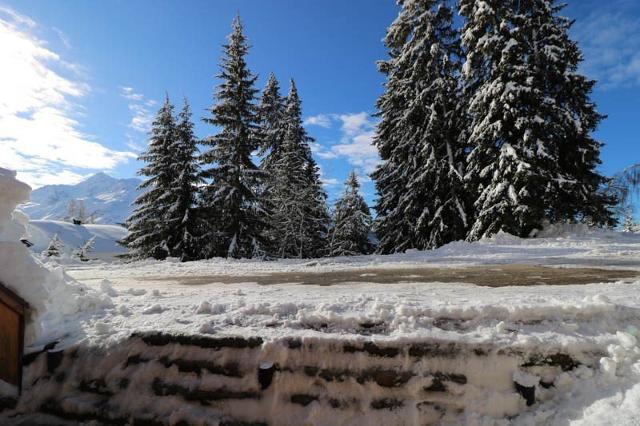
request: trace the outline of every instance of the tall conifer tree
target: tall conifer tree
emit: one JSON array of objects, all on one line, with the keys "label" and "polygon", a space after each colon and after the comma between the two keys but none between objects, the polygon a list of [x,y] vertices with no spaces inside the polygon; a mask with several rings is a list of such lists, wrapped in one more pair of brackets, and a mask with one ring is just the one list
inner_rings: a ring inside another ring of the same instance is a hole
[{"label": "tall conifer tree", "polygon": [[201,156],[205,168],[203,176],[210,180],[203,192],[203,205],[209,217],[209,228],[204,240],[209,242],[208,255],[242,258],[256,257],[262,255],[264,242],[263,234],[265,225],[263,219],[265,212],[257,193],[265,174],[253,163],[251,155],[258,146],[255,99],[256,93],[254,86],[256,78],[248,69],[245,58],[248,52],[248,46],[239,17],[234,20],[228,44],[224,45],[224,56],[221,62],[221,71],[218,77],[222,80],[215,93],[216,104],[211,108],[212,116],[204,121],[220,128],[219,133],[202,142],[211,148]]},{"label": "tall conifer tree", "polygon": [[502,231],[525,237],[546,220],[573,220],[587,216],[596,217],[598,222],[607,221],[607,199],[599,194],[599,186],[606,181],[594,170],[599,161],[600,145],[589,137],[600,119],[588,97],[593,83],[576,73],[580,57],[577,47],[567,36],[569,22],[554,15],[559,11],[552,0],[460,0],[460,12],[467,20],[461,37],[467,50],[467,61],[464,67],[471,119],[468,141],[471,149],[468,160],[466,177],[471,193],[477,194],[474,209],[474,221],[467,239],[474,240]]},{"label": "tall conifer tree", "polygon": [[129,233],[120,243],[126,246],[128,250],[126,257],[133,259],[142,259],[147,258],[164,259],[170,255],[169,240],[172,230],[166,219],[166,212],[171,208],[173,199],[173,185],[176,179],[173,149],[177,134],[174,112],[174,108],[167,95],[153,122],[147,150],[138,159],[146,163],[137,174],[147,178],[139,187],[143,192],[133,203],[138,206],[127,221]]},{"label": "tall conifer tree", "polygon": [[284,135],[284,117],[285,109],[284,100],[281,95],[279,83],[273,73],[269,77],[268,81],[263,92],[260,104],[258,108],[258,116],[260,147],[259,153],[262,158],[261,165],[261,169],[268,173],[272,173],[273,167],[277,160],[278,154]]},{"label": "tall conifer tree", "polygon": [[460,49],[457,34],[453,28],[451,11],[444,2],[433,0],[401,0],[401,13],[388,29],[385,43],[389,50],[389,59],[379,63],[379,68],[387,77],[385,92],[378,101],[378,115],[381,119],[376,133],[375,142],[383,162],[373,174],[378,194],[376,209],[378,213],[375,228],[379,241],[379,251],[385,253],[401,252],[411,248],[425,249],[437,247],[445,243],[465,237],[467,222],[467,209],[463,186],[463,168],[464,152],[459,143],[460,123],[457,100]]},{"label": "tall conifer tree", "polygon": [[274,162],[270,192],[273,208],[271,219],[272,225],[273,239],[276,245],[272,254],[278,257],[296,257],[300,258],[317,257],[325,254],[327,229],[329,219],[326,206],[326,194],[322,188],[319,177],[318,168],[312,156],[309,144],[313,139],[307,135],[302,123],[301,112],[301,104],[295,84],[292,79],[290,90],[285,103],[283,138],[281,148]]},{"label": "tall conifer tree", "polygon": [[191,111],[187,100],[185,98],[183,107],[178,116],[175,140],[172,147],[174,181],[171,188],[172,194],[172,203],[166,214],[166,220],[170,230],[170,236],[168,240],[170,256],[179,258],[184,261],[202,258],[199,245],[201,242],[199,238],[205,228],[203,221],[196,213],[195,207],[200,184],[203,183],[197,157],[198,151],[196,138],[194,134],[194,125],[191,119]]}]

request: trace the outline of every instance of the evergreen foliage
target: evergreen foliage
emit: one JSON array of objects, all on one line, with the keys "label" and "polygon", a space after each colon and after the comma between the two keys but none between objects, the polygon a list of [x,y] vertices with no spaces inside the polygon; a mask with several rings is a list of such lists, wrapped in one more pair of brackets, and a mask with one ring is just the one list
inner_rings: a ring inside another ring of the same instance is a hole
[{"label": "evergreen foliage", "polygon": [[283,139],[277,156],[274,160],[269,186],[269,199],[273,210],[270,219],[272,240],[274,244],[271,255],[275,257],[296,257],[300,258],[317,257],[324,255],[329,218],[326,206],[326,195],[321,184],[317,165],[312,157],[309,143],[314,140],[308,136],[303,126],[301,115],[301,104],[295,84],[293,80],[285,104],[283,124]]},{"label": "evergreen foliage", "polygon": [[269,78],[262,95],[261,101],[258,108],[258,116],[259,154],[261,158],[260,168],[264,173],[264,180],[259,192],[262,201],[266,212],[265,220],[268,225],[265,231],[265,251],[271,256],[277,256],[276,241],[278,237],[277,233],[273,227],[274,218],[272,216],[275,204],[273,191],[275,186],[276,166],[279,153],[281,151],[284,138],[285,118],[285,109],[284,100],[280,93],[280,86],[273,72]]},{"label": "evergreen foliage", "polygon": [[274,164],[277,162],[278,154],[284,135],[284,117],[285,109],[284,100],[280,93],[280,86],[273,72],[269,78],[264,90],[258,110],[259,140],[259,153],[262,158],[260,168],[267,173],[273,173]]},{"label": "evergreen foliage", "polygon": [[[546,222],[584,222],[612,227],[621,214],[612,208],[619,197],[623,202],[632,188],[607,179],[597,172],[602,144],[591,136],[602,119],[590,97],[595,83],[577,72],[583,56],[568,34],[573,22],[559,15],[563,7],[554,0],[458,0],[463,26],[458,32],[449,0],[397,0],[402,9],[385,36],[389,59],[379,62],[379,69],[386,77],[385,90],[377,103],[378,125],[374,140],[382,161],[373,174],[378,194],[374,227],[381,253],[403,252],[409,249],[432,249],[458,239],[476,240],[503,231],[526,238]],[[293,79],[286,100],[281,96],[278,80],[271,74],[258,103],[254,77],[245,62],[249,48],[239,17],[235,19],[222,55],[211,115],[203,120],[219,129],[217,134],[202,141],[206,148],[200,157],[187,101],[176,120],[168,96],[153,122],[147,151],[139,157],[147,164],[138,173],[147,178],[139,187],[147,191],[136,200],[137,208],[127,222],[130,233],[121,243],[127,246],[129,259],[178,257],[187,261],[218,256],[240,258],[263,257],[300,258],[368,253],[373,249],[369,240],[371,217],[354,172],[350,175],[345,192],[335,205],[332,230],[318,166],[310,150],[311,139],[303,125],[300,99]],[[637,171],[623,178],[637,186]],[[258,167],[251,158],[255,151],[262,158]],[[83,210],[75,202],[70,211]],[[626,217],[626,229],[634,224]]]},{"label": "evergreen foliage", "polygon": [[186,99],[177,121],[175,139],[171,148],[173,160],[172,164],[174,180],[170,188],[171,205],[166,214],[166,224],[170,230],[167,244],[170,256],[178,258],[184,261],[197,259],[201,256],[199,252],[200,238],[206,225],[197,213],[195,207],[199,185],[203,183],[197,157],[198,152],[197,141],[193,131],[194,125],[191,119],[191,109]]},{"label": "evergreen foliage", "polygon": [[90,260],[89,255],[93,250],[96,237],[94,236],[88,240],[74,252],[74,255],[80,260],[85,262]]},{"label": "evergreen foliage", "polygon": [[554,0],[483,1],[461,0],[460,11],[466,21],[461,38],[468,54],[463,74],[466,82],[471,118],[468,141],[471,151],[468,157],[466,177],[471,195],[475,198],[473,223],[467,238],[473,241],[503,231],[526,237],[546,219],[553,221],[589,219],[600,224],[612,221],[607,205],[612,202],[599,191],[605,179],[594,170],[599,163],[599,144],[589,136],[601,119],[589,97],[593,83],[576,73],[581,56],[577,47],[568,37],[569,21],[555,16],[561,7],[554,6]]},{"label": "evergreen foliage", "polygon": [[146,163],[137,174],[148,177],[138,188],[146,191],[136,199],[134,204],[138,206],[127,221],[129,233],[120,243],[128,247],[128,252],[125,257],[132,259],[142,259],[147,258],[164,259],[171,254],[168,240],[173,230],[166,219],[174,201],[173,186],[177,178],[177,174],[174,165],[174,152],[177,133],[175,119],[173,114],[174,108],[167,95],[153,122],[147,150],[138,159]]},{"label": "evergreen foliage", "polygon": [[462,122],[458,104],[459,42],[457,34],[453,27],[453,14],[444,3],[433,0],[407,0],[400,2],[402,9],[398,17],[388,29],[385,43],[389,50],[389,59],[379,63],[379,69],[387,76],[386,89],[377,104],[380,119],[375,140],[383,162],[373,174],[378,194],[376,209],[378,213],[375,228],[379,241],[379,251],[383,253],[401,252],[411,248],[428,249],[465,237],[467,222],[467,211],[463,178],[464,149],[459,142],[460,127]]},{"label": "evergreen foliage", "polygon": [[623,232],[631,233],[635,233],[640,230],[640,226],[636,222],[633,216],[633,209],[628,208],[625,213],[623,222],[622,227]]},{"label": "evergreen foliage", "polygon": [[43,256],[48,257],[58,257],[62,254],[62,250],[64,245],[56,232],[51,239],[47,247],[42,253]]},{"label": "evergreen foliage", "polygon": [[256,92],[254,85],[256,79],[248,69],[245,58],[248,52],[248,47],[240,19],[236,18],[233,23],[233,30],[229,37],[229,43],[223,46],[224,53],[218,78],[222,80],[215,93],[216,104],[211,108],[211,116],[204,121],[220,128],[219,133],[203,141],[209,148],[201,157],[204,167],[203,177],[208,180],[202,195],[202,206],[208,218],[209,223],[203,239],[208,244],[204,249],[205,257],[218,256],[241,258],[249,258],[262,255],[264,248],[264,219],[266,212],[258,194],[264,174],[252,161],[251,154],[259,145],[256,121],[256,107],[254,103]]},{"label": "evergreen foliage", "polygon": [[374,247],[369,238],[372,224],[372,220],[369,209],[363,197],[359,192],[360,185],[355,171],[352,171],[345,183],[345,191],[335,204],[333,215],[333,226],[330,233],[330,237],[329,256],[348,256],[365,254],[369,254],[373,252]]}]

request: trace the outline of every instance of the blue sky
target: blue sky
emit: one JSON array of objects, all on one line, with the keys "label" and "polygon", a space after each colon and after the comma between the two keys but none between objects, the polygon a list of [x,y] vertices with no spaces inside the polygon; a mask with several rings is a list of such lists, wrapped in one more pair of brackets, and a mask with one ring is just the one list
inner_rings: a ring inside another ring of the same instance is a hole
[{"label": "blue sky", "polygon": [[[166,90],[178,105],[184,95],[191,101],[199,137],[212,134],[214,130],[199,121],[211,104],[220,53],[234,15],[239,11],[252,47],[248,61],[252,70],[259,75],[258,88],[262,88],[269,73],[274,71],[286,92],[289,78],[295,78],[301,95],[308,131],[318,142],[314,148],[331,200],[341,191],[343,179],[353,167],[364,177],[376,166],[377,154],[370,144],[375,122],[371,117],[383,80],[374,63],[386,55],[381,39],[399,10],[393,0],[325,0],[321,1],[275,0],[164,1],[0,0],[0,145],[0,166],[19,170],[19,176],[34,186],[50,183],[72,183],[101,170],[118,177],[132,177],[140,165],[134,160],[145,142],[149,122]],[[640,3],[636,0],[570,0],[564,14],[576,20],[573,34],[585,52],[584,72],[600,81],[593,97],[602,113],[609,115],[596,134],[604,143],[602,172],[610,174],[640,160],[640,67]],[[372,183],[365,181],[363,189],[370,203],[375,196]]]}]

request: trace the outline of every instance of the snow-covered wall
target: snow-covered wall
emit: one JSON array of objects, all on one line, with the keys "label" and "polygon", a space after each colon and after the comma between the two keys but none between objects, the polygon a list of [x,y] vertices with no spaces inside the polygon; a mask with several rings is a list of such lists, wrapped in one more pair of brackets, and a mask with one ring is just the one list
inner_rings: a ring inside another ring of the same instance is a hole
[{"label": "snow-covered wall", "polygon": [[358,425],[491,424],[516,418],[523,424],[534,424],[555,413],[554,406],[542,407],[561,400],[581,377],[592,376],[601,354],[593,351],[570,354],[550,347],[527,348],[480,343],[425,339],[402,339],[387,341],[363,337],[354,339],[286,338],[268,341],[258,337],[179,335],[156,332],[137,334],[108,348],[79,346],[60,352],[47,352],[31,358],[27,370],[24,393],[14,413],[46,413],[77,421],[96,421],[107,424],[274,425]]}]

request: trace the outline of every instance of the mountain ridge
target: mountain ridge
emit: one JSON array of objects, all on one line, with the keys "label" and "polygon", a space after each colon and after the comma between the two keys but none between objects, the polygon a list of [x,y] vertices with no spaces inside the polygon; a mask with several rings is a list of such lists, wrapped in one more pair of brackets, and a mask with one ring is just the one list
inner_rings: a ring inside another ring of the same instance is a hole
[{"label": "mountain ridge", "polygon": [[104,224],[114,224],[123,223],[130,215],[133,210],[132,203],[141,193],[138,187],[142,181],[136,178],[115,178],[103,172],[99,172],[74,185],[57,184],[43,186],[31,192],[30,202],[19,206],[19,209],[28,215],[33,220],[63,220],[69,218],[69,205],[72,200],[82,200],[86,210],[86,215],[94,215],[93,223]]}]

